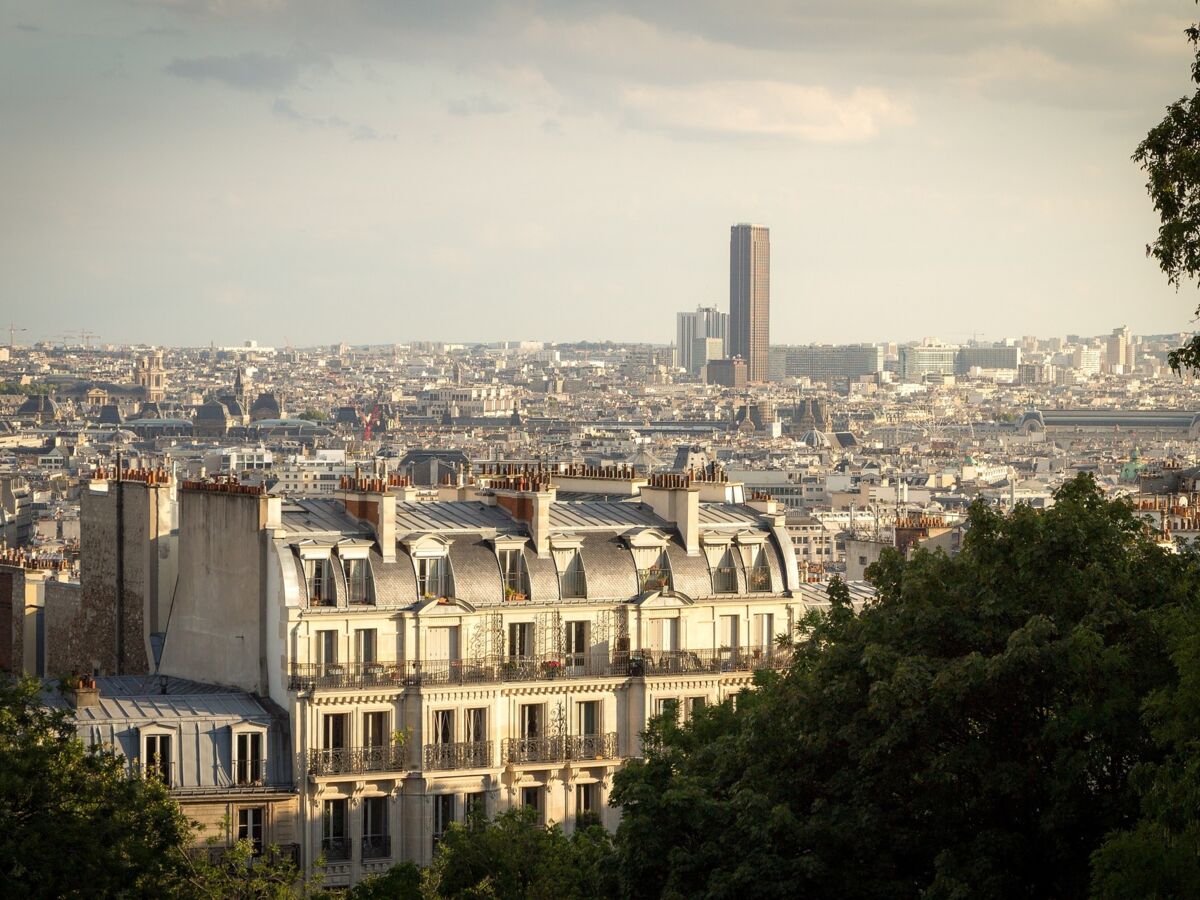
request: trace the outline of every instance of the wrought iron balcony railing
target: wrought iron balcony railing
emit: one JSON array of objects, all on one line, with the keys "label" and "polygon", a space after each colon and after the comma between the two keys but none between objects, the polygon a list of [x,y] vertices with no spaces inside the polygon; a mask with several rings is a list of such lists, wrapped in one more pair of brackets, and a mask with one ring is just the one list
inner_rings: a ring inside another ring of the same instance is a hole
[{"label": "wrought iron balcony railing", "polygon": [[361,856],[362,860],[387,858],[392,855],[391,840],[390,835],[368,835],[361,838]]},{"label": "wrought iron balcony railing", "polygon": [[559,679],[637,676],[697,672],[750,671],[761,668],[782,668],[790,662],[790,655],[773,647],[739,647],[715,650],[637,650],[606,653],[588,652],[531,656],[501,656],[454,660],[445,659],[411,660],[405,663],[295,664],[291,666],[290,686],[292,690],[419,687],[424,686],[488,684]]},{"label": "wrought iron balcony railing", "polygon": [[235,786],[242,787],[252,787],[264,785],[266,767],[266,759],[238,759],[234,768],[234,778]]},{"label": "wrought iron balcony railing", "polygon": [[459,742],[428,744],[424,746],[424,770],[439,770],[485,768],[493,766],[492,741],[473,741],[469,742]]},{"label": "wrought iron balcony railing", "polygon": [[569,760],[600,759],[616,759],[618,751],[618,738],[616,732],[603,734],[506,738],[502,743],[502,756],[504,764],[519,763],[559,762]]},{"label": "wrought iron balcony railing", "polygon": [[736,593],[738,589],[737,576],[737,571],[735,567],[729,566],[727,567],[718,567],[713,569],[712,574],[713,589],[714,593]]},{"label": "wrought iron balcony railing", "polygon": [[369,747],[324,749],[311,749],[309,755],[309,773],[315,775],[360,774],[370,772],[406,770],[407,765],[403,748],[393,745],[381,745]]},{"label": "wrought iron balcony railing", "polygon": [[672,591],[672,581],[670,569],[656,566],[645,569],[638,569],[638,583],[640,592],[660,591],[668,593]]},{"label": "wrought iron balcony railing", "polygon": [[346,837],[323,837],[321,844],[321,852],[327,862],[337,862],[346,861],[351,858],[351,840]]}]

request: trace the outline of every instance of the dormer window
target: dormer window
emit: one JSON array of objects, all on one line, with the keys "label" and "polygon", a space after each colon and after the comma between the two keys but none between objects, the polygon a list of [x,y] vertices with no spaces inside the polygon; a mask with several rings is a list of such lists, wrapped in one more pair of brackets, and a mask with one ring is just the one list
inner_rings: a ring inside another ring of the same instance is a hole
[{"label": "dormer window", "polygon": [[731,548],[726,547],[720,557],[717,565],[713,567],[712,574],[713,592],[717,594],[729,594],[736,593],[738,589],[736,565],[733,552]]},{"label": "dormer window", "polygon": [[417,558],[417,585],[420,596],[426,599],[439,599],[452,596],[452,581],[448,557],[438,557]]},{"label": "dormer window", "polygon": [[305,577],[308,589],[310,606],[332,606],[336,605],[333,574],[329,558],[310,558],[304,560]]},{"label": "dormer window", "polygon": [[257,729],[235,730],[233,734],[233,766],[234,784],[241,786],[253,786],[262,785],[265,781],[266,758],[265,749],[265,732]]},{"label": "dormer window", "polygon": [[748,571],[748,589],[752,592],[768,592],[772,590],[770,569],[768,564],[765,547],[759,546],[752,549],[752,564]]},{"label": "dormer window", "polygon": [[342,559],[347,586],[349,604],[373,605],[375,601],[372,573],[369,560],[365,558],[359,559]]},{"label": "dormer window", "polygon": [[527,599],[530,594],[530,583],[522,549],[499,549],[498,556],[503,582],[504,599],[510,601],[519,601]]},{"label": "dormer window", "polygon": [[672,589],[671,572],[667,552],[664,547],[653,557],[650,565],[645,568],[639,568],[638,575],[639,589],[642,593],[657,591],[669,593]]},{"label": "dormer window", "polygon": [[[587,588],[586,577],[582,557],[579,551],[575,549],[567,553],[565,565],[560,569],[559,579],[560,585],[560,594],[562,598],[587,598]],[[559,554],[556,551],[556,561]]]},{"label": "dormer window", "polygon": [[146,777],[158,780],[168,787],[173,786],[173,735],[161,732],[156,732],[143,735],[143,769]]}]

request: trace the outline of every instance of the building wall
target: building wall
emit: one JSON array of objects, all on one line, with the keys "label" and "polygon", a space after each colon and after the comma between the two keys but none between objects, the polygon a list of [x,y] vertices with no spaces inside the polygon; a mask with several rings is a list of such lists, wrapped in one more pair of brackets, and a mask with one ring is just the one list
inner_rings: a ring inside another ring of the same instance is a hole
[{"label": "building wall", "polygon": [[185,489],[180,490],[179,517],[179,579],[163,654],[161,672],[265,694],[269,690],[261,647],[261,611],[268,504],[279,500],[261,495]]},{"label": "building wall", "polygon": [[730,257],[730,327],[729,350],[730,356],[741,356],[747,362],[747,379],[753,383],[767,380],[770,313],[770,260],[769,231],[766,227],[739,223],[731,228]]},{"label": "building wall", "polygon": [[81,632],[86,633],[87,623],[83,614],[83,599],[81,586],[76,583],[54,582],[47,583],[44,600],[45,661],[44,676],[55,677],[70,674],[88,674],[100,667],[98,658],[90,651],[88,643],[80,637]]}]

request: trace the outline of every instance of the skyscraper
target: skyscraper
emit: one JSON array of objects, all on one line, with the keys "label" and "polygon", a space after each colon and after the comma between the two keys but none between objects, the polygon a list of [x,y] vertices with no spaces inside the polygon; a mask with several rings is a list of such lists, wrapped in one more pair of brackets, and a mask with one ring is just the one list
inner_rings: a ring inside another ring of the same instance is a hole
[{"label": "skyscraper", "polygon": [[731,356],[741,356],[747,362],[747,379],[752,382],[766,381],[768,374],[770,271],[769,231],[767,227],[748,224],[738,224],[731,227],[730,256],[730,322],[729,351]]},{"label": "skyscraper", "polygon": [[697,375],[708,359],[696,361],[693,357],[693,348],[697,340],[711,338],[721,339],[722,345],[721,351],[715,358],[724,358],[727,354],[728,328],[728,315],[713,307],[698,307],[695,312],[682,312],[677,314],[677,334],[676,345],[678,353],[678,365],[688,370],[690,374]]}]

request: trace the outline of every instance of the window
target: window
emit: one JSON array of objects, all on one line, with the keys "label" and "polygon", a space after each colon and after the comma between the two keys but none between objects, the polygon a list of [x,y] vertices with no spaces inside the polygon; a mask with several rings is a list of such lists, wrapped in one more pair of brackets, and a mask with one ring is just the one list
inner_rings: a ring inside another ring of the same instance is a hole
[{"label": "window", "polygon": [[160,780],[168,786],[172,785],[172,777],[173,765],[171,736],[163,734],[148,735],[145,739],[145,771],[147,776]]},{"label": "window", "polygon": [[355,650],[358,663],[373,663],[377,661],[377,629],[357,629],[355,633]]},{"label": "window", "polygon": [[543,729],[543,706],[539,704],[525,704],[520,706],[520,721],[521,737],[526,739],[539,737]]},{"label": "window", "polygon": [[528,575],[525,564],[523,551],[516,549],[499,550],[499,559],[503,582],[504,596],[506,600],[518,601],[527,599],[530,592]]},{"label": "window", "polygon": [[666,549],[662,549],[658,554],[653,563],[648,568],[639,570],[639,589],[643,592],[655,591],[670,592],[672,588],[671,572]]},{"label": "window", "polygon": [[510,623],[508,638],[508,656],[512,659],[526,658],[533,656],[534,632],[534,623]]},{"label": "window", "polygon": [[426,635],[426,659],[433,660],[457,661],[459,657],[459,626],[438,626],[428,628]]},{"label": "window", "polygon": [[335,665],[338,661],[337,647],[338,643],[338,633],[334,630],[323,630],[317,632],[318,646],[318,661],[326,666]]},{"label": "window", "polygon": [[323,717],[323,750],[341,750],[347,748],[348,728],[348,714],[328,714]]},{"label": "window", "polygon": [[754,549],[754,561],[748,576],[749,590],[755,592],[767,592],[771,590],[771,578],[770,571],[765,550],[761,547]]},{"label": "window", "polygon": [[656,702],[656,715],[661,716],[666,716],[672,718],[676,718],[678,714],[678,707],[679,703],[677,698],[659,698]]},{"label": "window", "polygon": [[452,589],[449,568],[449,560],[445,557],[433,557],[417,559],[418,573],[418,592],[423,598],[430,599],[446,598],[452,594]]},{"label": "window", "polygon": [[712,573],[714,593],[736,593],[738,588],[736,567],[731,549],[726,548],[723,553],[717,566]]},{"label": "window", "polygon": [[482,742],[487,740],[487,707],[478,707],[465,710],[466,742]]},{"label": "window", "polygon": [[589,623],[585,621],[574,621],[565,623],[565,634],[564,647],[566,655],[566,666],[583,666],[586,661],[586,655],[589,647],[588,630]]},{"label": "window", "polygon": [[347,827],[347,799],[330,799],[324,801],[322,820],[322,853],[328,861],[343,861],[350,859],[350,850]]},{"label": "window", "polygon": [[442,794],[433,796],[433,847],[436,852],[439,841],[455,820],[455,796],[451,794]]},{"label": "window", "polygon": [[584,701],[577,703],[577,726],[579,735],[595,735],[600,733],[600,701]]},{"label": "window", "polygon": [[655,652],[679,650],[679,619],[651,619],[647,621],[647,638],[648,648]]},{"label": "window", "polygon": [[706,707],[707,703],[706,697],[700,696],[696,697],[690,697],[685,700],[685,712],[686,718],[690,721],[695,715]]},{"label": "window", "polygon": [[238,810],[237,837],[238,841],[246,840],[251,842],[254,856],[261,855],[263,848],[263,826],[265,809],[261,807],[246,807]]},{"label": "window", "polygon": [[587,594],[585,573],[581,556],[578,550],[573,550],[560,572],[559,578],[560,584],[560,594],[562,598],[586,598]]},{"label": "window", "polygon": [[521,802],[522,806],[532,808],[535,812],[535,821],[541,823],[543,818],[542,799],[542,789],[540,786],[522,787],[521,794]]},{"label": "window", "polygon": [[388,826],[387,798],[383,796],[364,797],[362,804],[362,859],[385,858],[391,856],[391,847]]},{"label": "window", "polygon": [[307,580],[311,605],[324,606],[330,606],[335,605],[334,581],[331,576],[331,567],[328,559],[306,559],[304,562],[305,576]]},{"label": "window", "polygon": [[363,712],[362,722],[363,728],[362,741],[363,747],[378,748],[385,746],[387,742],[386,724],[387,714],[383,711]]},{"label": "window", "polygon": [[599,783],[593,783],[576,784],[576,828],[584,828],[594,824],[600,824],[599,813]]},{"label": "window", "polygon": [[719,621],[719,633],[718,638],[720,650],[736,650],[739,646],[739,617],[735,615],[721,615]]},{"label": "window", "polygon": [[765,614],[755,614],[753,618],[753,629],[751,637],[752,650],[761,652],[768,652],[772,649],[774,642],[774,614],[767,613]]},{"label": "window", "polygon": [[354,604],[374,604],[373,581],[369,560],[365,559],[344,559],[342,562],[348,590],[348,602]]},{"label": "window", "polygon": [[864,567],[868,565],[868,557],[861,555],[858,558],[858,564]]},{"label": "window", "polygon": [[449,744],[454,742],[454,710],[437,710],[432,713],[433,718],[432,725],[432,744]]},{"label": "window", "polygon": [[236,757],[235,783],[239,785],[259,785],[263,783],[264,776],[265,760],[263,749],[263,735],[258,732],[244,732],[236,735],[235,749]]}]

